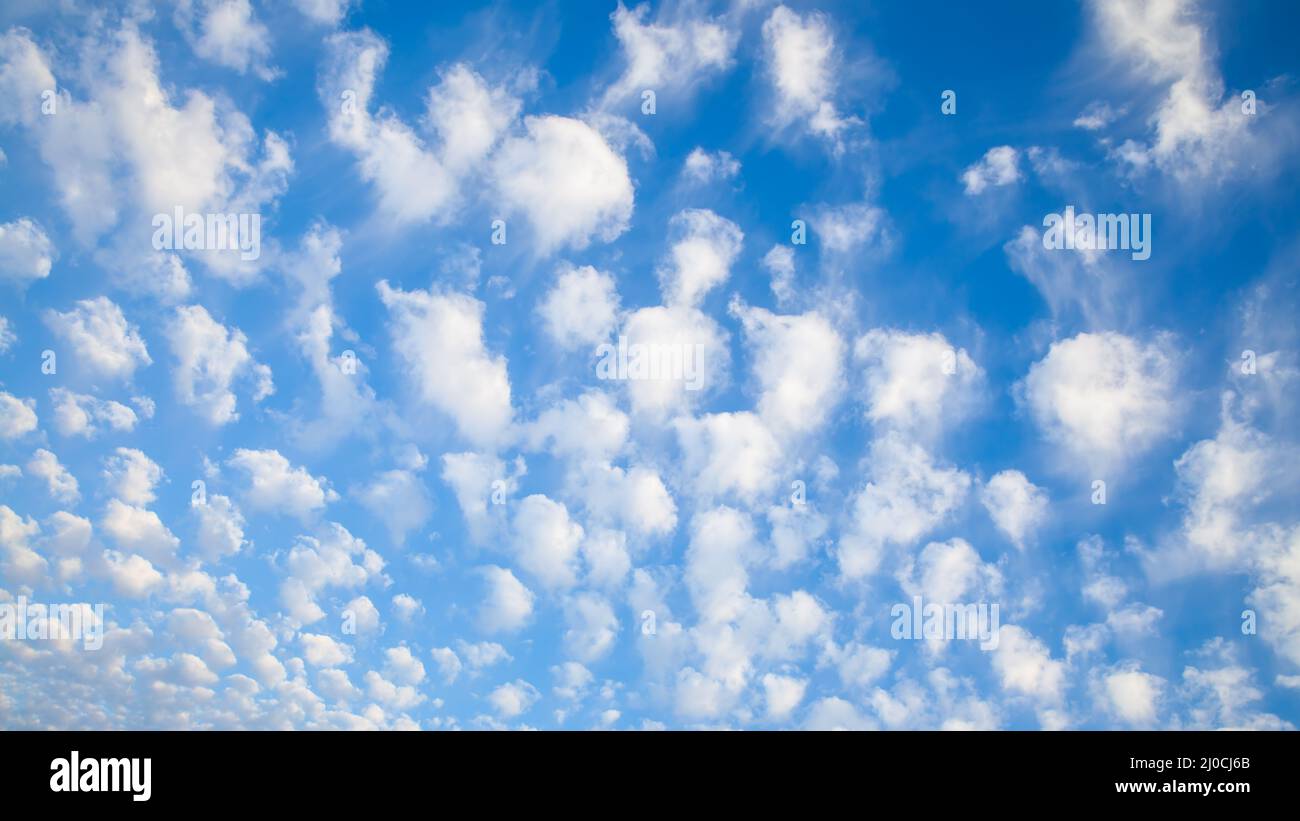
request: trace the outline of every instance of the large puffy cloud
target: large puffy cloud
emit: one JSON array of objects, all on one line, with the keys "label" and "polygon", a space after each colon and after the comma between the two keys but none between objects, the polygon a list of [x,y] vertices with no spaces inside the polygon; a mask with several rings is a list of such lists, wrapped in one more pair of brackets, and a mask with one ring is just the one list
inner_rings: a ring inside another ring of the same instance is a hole
[{"label": "large puffy cloud", "polygon": [[1081,463],[1097,471],[1119,466],[1139,455],[1171,431],[1178,414],[1173,390],[1176,382],[1175,364],[1168,340],[1161,338],[1146,344],[1118,333],[1084,334],[1053,344],[1044,359],[1034,364],[1021,384],[1024,400],[1047,438],[1069,451]]},{"label": "large puffy cloud", "polygon": [[576,585],[578,574],[577,559],[584,532],[583,528],[571,519],[565,506],[542,495],[535,494],[527,497],[519,503],[513,521],[514,542],[513,549],[520,567],[548,589],[564,589]]},{"label": "large puffy cloud", "polygon": [[477,445],[492,445],[502,438],[512,421],[511,391],[504,357],[491,355],[485,347],[483,337],[483,303],[463,294],[426,291],[404,291],[390,287],[385,280],[377,285],[381,299],[389,311],[394,345],[415,385],[421,399],[451,417],[462,436]]},{"label": "large puffy cloud", "polygon": [[771,491],[780,477],[782,466],[782,451],[778,442],[759,417],[751,412],[709,414],[699,418],[680,417],[673,422],[684,456],[684,470],[692,479],[696,493],[705,498],[733,494],[744,501],[752,501]]},{"label": "large puffy cloud", "polygon": [[507,139],[493,160],[493,181],[506,213],[521,213],[532,227],[540,252],[544,254],[561,247],[585,248],[594,236],[607,243],[626,231],[633,208],[633,188],[626,162],[590,124],[564,117],[549,115],[525,118],[525,134]]},{"label": "large puffy cloud", "polygon": [[51,497],[67,502],[75,502],[80,498],[78,481],[60,462],[57,456],[52,452],[43,448],[35,451],[26,466],[27,472],[34,477],[44,481]]},{"label": "large puffy cloud", "polygon": [[247,349],[247,338],[238,328],[229,329],[214,319],[202,305],[178,307],[167,327],[167,335],[176,363],[173,374],[177,394],[182,402],[193,407],[211,424],[222,425],[238,419],[236,396],[230,388],[237,378],[247,376],[253,383],[252,400],[259,402],[274,392],[270,368],[254,359]]},{"label": "large puffy cloud", "polygon": [[130,448],[118,447],[105,463],[104,477],[111,491],[115,497],[129,504],[146,505],[155,499],[154,489],[164,476],[161,467],[140,450]]},{"label": "large puffy cloud", "polygon": [[130,378],[137,367],[151,364],[151,359],[137,326],[128,322],[120,308],[107,297],[102,296],[92,299],[79,300],[71,310],[64,312],[46,311],[45,322],[56,335],[71,348],[76,361],[92,373],[110,378]]},{"label": "large puffy cloud", "polygon": [[[624,322],[620,343],[626,345],[628,363],[626,383],[633,411],[639,416],[662,420],[691,406],[703,394],[719,389],[726,377],[729,359],[725,332],[709,317],[697,309],[680,306],[651,306],[630,313]],[[638,379],[633,371],[633,358],[638,351],[646,364],[646,372]],[[608,351],[611,359],[621,355],[612,345]],[[602,377],[601,363],[597,362],[597,376]],[[655,360],[660,365],[657,370],[650,367]],[[623,378],[619,373],[608,378]]]}]

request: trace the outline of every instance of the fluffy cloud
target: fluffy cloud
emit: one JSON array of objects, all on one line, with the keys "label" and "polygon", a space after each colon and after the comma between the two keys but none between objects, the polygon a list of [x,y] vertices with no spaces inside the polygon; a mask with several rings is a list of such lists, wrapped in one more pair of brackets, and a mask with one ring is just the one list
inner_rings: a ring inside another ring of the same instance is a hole
[{"label": "fluffy cloud", "polygon": [[6,279],[21,286],[49,275],[54,259],[53,244],[40,226],[27,217],[0,226],[0,278]]},{"label": "fluffy cloud", "polygon": [[384,565],[383,559],[340,525],[331,522],[318,537],[301,536],[282,561],[287,575],[280,588],[281,603],[289,617],[299,625],[314,624],[326,615],[315,600],[321,592],[331,587],[346,590],[359,588],[381,573]]},{"label": "fluffy cloud", "polygon": [[155,498],[154,488],[163,477],[163,472],[160,466],[138,449],[119,447],[105,462],[104,478],[115,497],[129,504],[144,505],[152,502]]},{"label": "fluffy cloud", "polygon": [[337,494],[328,488],[328,482],[323,478],[313,477],[304,467],[293,467],[286,457],[275,450],[252,450],[239,448],[226,463],[246,475],[248,482],[244,496],[246,504],[252,509],[290,515],[305,519],[325,507],[326,503],[337,498]]},{"label": "fluffy cloud", "polygon": [[1023,397],[1041,430],[1051,441],[1067,449],[1079,462],[1096,470],[1110,469],[1133,459],[1171,431],[1178,415],[1173,391],[1176,378],[1174,360],[1166,338],[1147,344],[1115,332],[1096,334],[1085,333],[1053,344],[1045,357],[1033,365],[1021,385]]},{"label": "fluffy cloud", "polygon": [[565,506],[542,495],[535,494],[527,497],[519,503],[513,521],[514,544],[513,549],[520,567],[548,589],[560,589],[572,587],[577,581],[577,559],[584,532],[582,527],[571,519]]},{"label": "fluffy cloud", "polygon": [[783,128],[799,123],[812,133],[840,145],[841,132],[858,121],[838,113],[834,100],[836,92],[835,81],[838,70],[834,39],[826,17],[816,12],[802,16],[783,5],[774,9],[763,25],[762,31],[767,60],[767,68],[774,90],[773,123]]},{"label": "fluffy cloud", "polygon": [[962,173],[961,178],[966,194],[970,196],[979,195],[989,188],[1011,185],[1022,178],[1018,165],[1019,153],[1010,146],[999,146],[989,150],[979,161],[971,165]]},{"label": "fluffy cloud", "polygon": [[511,391],[504,357],[492,356],[485,348],[483,338],[483,304],[466,295],[415,290],[410,292],[391,288],[385,280],[378,284],[380,297],[389,312],[394,345],[415,385],[420,399],[451,417],[462,436],[477,445],[490,445],[502,437],[512,420]]},{"label": "fluffy cloud", "polygon": [[617,321],[619,302],[613,277],[590,266],[575,267],[565,263],[558,269],[556,282],[537,309],[548,335],[563,349],[574,350],[584,347],[593,348],[608,339]]},{"label": "fluffy cloud", "polygon": [[254,360],[247,348],[247,337],[238,329],[229,329],[213,319],[202,305],[178,307],[167,327],[167,335],[176,363],[173,374],[177,394],[182,402],[194,408],[212,425],[222,425],[238,419],[236,396],[231,389],[236,378],[247,377],[253,382],[252,399],[256,404],[274,392],[270,368]]},{"label": "fluffy cloud", "polygon": [[658,275],[665,304],[695,307],[708,292],[725,281],[729,275],[731,266],[742,249],[743,234],[734,223],[706,209],[687,209],[677,214],[669,221],[670,259],[660,266]]},{"label": "fluffy cloud", "polygon": [[486,593],[480,606],[478,619],[480,627],[488,633],[514,632],[526,625],[532,617],[535,595],[508,570],[497,566],[486,566],[480,570],[486,583]]},{"label": "fluffy cloud", "polygon": [[867,416],[874,424],[890,429],[923,433],[934,433],[959,421],[971,411],[984,375],[964,349],[954,348],[942,334],[911,334],[898,330],[873,329],[856,341],[854,358],[865,366],[865,395]]},{"label": "fluffy cloud", "polygon": [[610,107],[634,95],[639,96],[644,90],[682,93],[709,75],[720,72],[730,67],[739,35],[724,19],[692,16],[690,4],[662,7],[656,19],[648,21],[649,5],[642,5],[630,10],[620,3],[611,16],[625,63],[623,73],[604,93],[603,104]]},{"label": "fluffy cloud", "polygon": [[31,399],[21,399],[0,389],[0,439],[10,440],[18,438],[35,430],[38,425],[38,418],[35,412],[35,401]]},{"label": "fluffy cloud", "polygon": [[970,477],[958,469],[936,465],[932,457],[920,446],[895,435],[889,435],[872,443],[870,481],[853,497],[851,525],[840,539],[837,555],[842,575],[847,578],[860,578],[875,571],[882,560],[886,546],[908,547],[938,525],[963,502],[971,482]]},{"label": "fluffy cloud", "polygon": [[633,187],[625,159],[609,146],[599,132],[583,121],[557,116],[526,117],[524,136],[508,138],[495,157],[492,171],[495,187],[507,213],[521,213],[532,227],[540,253],[546,253],[561,247],[585,248],[594,236],[607,243],[626,231],[633,208]]},{"label": "fluffy cloud", "polygon": [[1036,531],[1047,518],[1048,500],[1046,493],[1027,479],[1024,474],[1016,470],[1004,470],[991,477],[981,489],[980,500],[997,526],[1012,542],[1018,549],[1023,549]]},{"label": "fluffy cloud", "polygon": [[128,322],[119,307],[106,297],[79,300],[73,309],[66,312],[46,311],[45,323],[59,338],[71,348],[76,361],[93,373],[108,378],[130,378],[138,366],[151,364],[150,356],[136,326]]},{"label": "fluffy cloud", "polygon": [[77,480],[60,462],[55,454],[45,449],[37,449],[26,466],[27,473],[38,479],[44,481],[51,496],[65,502],[76,502],[80,497]]},{"label": "fluffy cloud", "polygon": [[778,442],[759,417],[751,412],[709,414],[699,418],[680,417],[673,423],[684,457],[685,471],[693,480],[696,492],[705,498],[733,494],[743,500],[751,501],[772,490],[781,475],[782,451]]},{"label": "fluffy cloud", "polygon": [[698,185],[704,185],[717,181],[724,181],[733,179],[739,175],[741,168],[741,163],[726,151],[708,152],[697,146],[688,155],[684,163],[682,172],[685,179],[691,183]]},{"label": "fluffy cloud", "polygon": [[271,51],[270,31],[256,19],[249,0],[179,0],[175,14],[175,22],[199,57],[243,74],[251,71],[264,80],[273,79],[277,72],[267,64]]},{"label": "fluffy cloud", "polygon": [[843,385],[844,342],[828,321],[815,311],[800,315],[776,315],[762,309],[733,305],[733,310],[741,319],[747,341],[753,348],[751,370],[760,387],[757,412],[772,430],[783,433],[805,433],[816,430],[827,421],[839,398]]},{"label": "fluffy cloud", "polygon": [[60,388],[54,388],[49,392],[54,406],[54,427],[61,435],[93,438],[103,425],[114,430],[128,432],[134,428],[138,421],[136,413],[130,408],[116,401],[106,400]]}]

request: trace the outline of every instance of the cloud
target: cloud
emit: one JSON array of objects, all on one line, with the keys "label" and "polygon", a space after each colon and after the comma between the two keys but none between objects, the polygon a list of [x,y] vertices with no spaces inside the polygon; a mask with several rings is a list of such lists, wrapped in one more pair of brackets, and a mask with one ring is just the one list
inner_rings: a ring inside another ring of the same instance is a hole
[{"label": "cloud", "polygon": [[201,555],[209,561],[215,562],[238,553],[246,543],[244,538],[246,521],[238,509],[228,497],[218,494],[211,494],[204,504],[193,505],[193,509],[199,521],[197,533],[196,545]]},{"label": "cloud", "polygon": [[326,589],[352,590],[360,587],[381,574],[384,564],[383,559],[339,524],[331,523],[316,537],[300,536],[283,560],[286,576],[280,587],[280,600],[287,616],[298,625],[308,625],[319,621],[327,615],[317,602],[317,596]]},{"label": "cloud", "polygon": [[726,181],[736,178],[741,170],[741,162],[728,152],[723,150],[710,153],[697,146],[688,154],[683,166],[682,173],[685,180],[696,185],[707,185],[715,182]]},{"label": "cloud", "polygon": [[859,122],[856,118],[843,116],[837,109],[834,100],[836,94],[835,79],[839,72],[834,39],[826,15],[816,11],[802,16],[783,5],[774,9],[762,27],[767,69],[774,91],[772,121],[779,129],[799,124],[813,134],[831,141],[838,147],[842,147],[842,132]]},{"label": "cloud", "polygon": [[1017,548],[1023,550],[1036,531],[1047,520],[1048,498],[1044,491],[1030,482],[1019,470],[1004,470],[991,477],[981,489],[980,496],[981,502],[997,526]]},{"label": "cloud", "polygon": [[539,253],[546,254],[563,247],[584,249],[594,237],[608,243],[626,231],[633,210],[634,190],[626,162],[593,127],[581,121],[554,115],[524,118],[525,135],[508,138],[493,159],[492,179],[506,214],[522,214],[532,228]]},{"label": "cloud", "polygon": [[420,399],[451,417],[461,435],[475,445],[486,446],[499,442],[512,422],[511,391],[505,357],[488,354],[483,341],[483,303],[463,294],[416,290],[404,291],[390,287],[386,281],[379,281],[378,288],[381,300],[388,310],[394,346],[415,386]]},{"label": "cloud", "polygon": [[134,429],[138,421],[137,414],[130,408],[113,400],[101,400],[95,397],[60,388],[54,388],[49,392],[54,406],[54,427],[61,435],[93,438],[100,430],[99,426],[103,425],[116,431],[128,432]]},{"label": "cloud", "polygon": [[77,362],[94,374],[113,379],[130,379],[137,367],[150,365],[152,361],[137,326],[128,322],[119,307],[107,297],[102,296],[92,299],[79,300],[71,310],[64,312],[49,310],[44,315],[45,322],[52,332],[71,348]]},{"label": "cloud", "polygon": [[480,569],[486,584],[486,594],[479,607],[478,621],[481,628],[487,633],[514,632],[525,626],[532,618],[535,596],[507,569],[490,565]]},{"label": "cloud", "polygon": [[527,497],[518,504],[513,521],[513,551],[519,566],[547,589],[568,589],[577,583],[579,570],[577,560],[584,529],[571,519],[565,506],[542,495],[535,494]]},{"label": "cloud", "polygon": [[965,192],[969,196],[979,195],[989,188],[1007,186],[1019,181],[1023,178],[1018,165],[1019,153],[1014,147],[1004,145],[989,149],[981,159],[964,170],[961,177]]},{"label": "cloud", "polygon": [[161,467],[140,450],[130,448],[120,447],[115,449],[114,454],[105,461],[104,479],[115,497],[129,504],[144,505],[153,501],[156,497],[154,489],[164,475]]},{"label": "cloud", "polygon": [[1178,410],[1174,392],[1176,378],[1175,363],[1168,338],[1160,337],[1148,344],[1114,332],[1097,334],[1085,333],[1053,344],[1044,358],[1033,365],[1019,387],[1036,423],[1050,441],[1065,448],[1079,463],[1096,471],[1111,470],[1131,461],[1173,430]]},{"label": "cloud", "polygon": [[843,366],[846,346],[830,322],[815,311],[799,315],[779,315],[733,302],[732,312],[741,319],[747,343],[751,346],[751,371],[759,386],[758,411],[764,422],[775,432],[801,434],[817,430],[827,422],[844,389]]},{"label": "cloud", "polygon": [[984,373],[963,348],[956,348],[940,333],[914,334],[894,329],[873,329],[858,339],[854,347],[854,359],[865,366],[865,386],[866,416],[879,428],[932,435],[957,422],[970,413],[977,399]]},{"label": "cloud", "polygon": [[671,3],[661,7],[654,20],[647,20],[651,8],[646,3],[630,10],[620,3],[611,16],[625,64],[622,74],[604,93],[601,104],[606,109],[620,103],[647,90],[661,94],[673,92],[684,98],[691,89],[710,75],[722,72],[731,67],[739,34],[725,19],[694,16],[690,4],[673,7]]},{"label": "cloud", "polygon": [[527,711],[540,698],[540,694],[533,685],[521,679],[504,684],[495,689],[488,695],[487,700],[501,718],[514,718]]},{"label": "cloud", "polygon": [[176,25],[199,57],[243,74],[251,71],[264,81],[274,79],[278,72],[268,65],[272,47],[269,31],[255,16],[249,0],[179,0],[174,17]]},{"label": "cloud", "polygon": [[613,277],[590,266],[576,267],[564,262],[558,270],[555,284],[537,308],[546,332],[559,347],[565,350],[592,348],[608,340],[617,322],[619,307],[619,299]]},{"label": "cloud", "polygon": [[840,539],[837,556],[841,574],[848,579],[862,578],[875,572],[888,546],[909,547],[947,518],[964,499],[971,483],[970,477],[958,468],[938,466],[931,455],[918,445],[895,434],[889,434],[872,443],[869,482],[853,496],[850,525]]},{"label": "cloud", "polygon": [[671,239],[670,259],[658,268],[657,273],[665,304],[696,307],[708,292],[727,280],[732,265],[741,251],[744,233],[734,223],[706,209],[686,209],[673,216],[669,223],[669,235]]},{"label": "cloud", "polygon": [[266,365],[257,362],[247,350],[247,337],[237,328],[231,330],[215,320],[201,304],[177,307],[165,331],[176,363],[172,372],[178,397],[183,403],[196,409],[212,425],[223,425],[238,419],[237,399],[230,387],[237,378],[246,377],[253,381],[252,398],[255,404],[274,392],[271,371]]},{"label": "cloud", "polygon": [[244,491],[244,503],[254,510],[290,515],[305,520],[338,497],[330,488],[326,479],[312,476],[304,467],[293,467],[287,458],[275,450],[252,450],[240,448],[227,460],[227,464],[244,474],[249,481]]},{"label": "cloud", "polygon": [[60,462],[57,456],[51,451],[42,448],[35,451],[26,466],[27,473],[38,479],[44,481],[51,496],[61,501],[74,503],[80,498],[78,481]]},{"label": "cloud", "polygon": [[35,412],[35,399],[21,399],[0,389],[0,439],[9,440],[16,439],[33,431],[38,427],[38,418]]},{"label": "cloud", "polygon": [[55,256],[53,244],[38,224],[28,218],[22,218],[13,222],[0,224],[0,277],[22,286],[49,276]]}]

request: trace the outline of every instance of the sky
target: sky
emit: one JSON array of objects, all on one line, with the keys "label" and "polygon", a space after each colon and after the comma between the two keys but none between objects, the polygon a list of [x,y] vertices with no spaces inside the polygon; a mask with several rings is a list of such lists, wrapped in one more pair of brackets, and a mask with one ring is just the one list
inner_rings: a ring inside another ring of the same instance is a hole
[{"label": "sky", "polygon": [[979,729],[1292,728],[1300,716],[1300,524],[1296,58],[1291,4],[1175,1],[1036,3],[388,3],[369,0],[187,0],[114,4],[6,2],[0,20],[0,727],[80,729]]}]

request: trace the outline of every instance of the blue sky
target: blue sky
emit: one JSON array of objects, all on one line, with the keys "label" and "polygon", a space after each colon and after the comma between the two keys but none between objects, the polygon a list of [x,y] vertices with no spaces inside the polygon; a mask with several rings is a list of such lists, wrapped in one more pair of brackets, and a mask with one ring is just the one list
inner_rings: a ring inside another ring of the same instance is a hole
[{"label": "blue sky", "polygon": [[[1056,5],[699,3],[437,4],[191,0],[115,7],[10,2],[0,14],[0,480],[0,602],[103,604],[103,643],[0,640],[0,713],[5,727],[124,728],[1291,728],[1300,709],[1300,524],[1297,520],[1296,150],[1294,10],[1280,4],[1082,2]],[[1079,214],[1150,215],[1149,259],[1116,249],[1049,249],[1043,220],[1070,207]],[[222,248],[166,249],[153,241],[156,214],[257,214],[256,259]],[[995,648],[962,638],[896,639],[894,608],[920,598],[937,606],[998,605]],[[700,379],[600,379],[601,346],[622,340],[687,357],[699,351]]]}]

